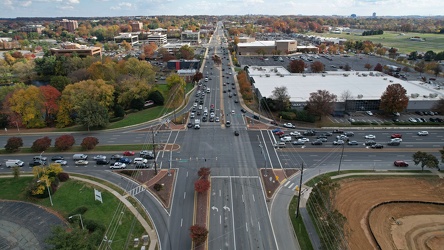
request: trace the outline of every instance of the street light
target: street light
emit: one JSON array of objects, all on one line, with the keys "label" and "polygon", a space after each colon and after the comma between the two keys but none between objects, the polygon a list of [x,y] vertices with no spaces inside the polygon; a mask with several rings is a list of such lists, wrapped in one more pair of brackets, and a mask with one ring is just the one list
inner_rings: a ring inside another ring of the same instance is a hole
[{"label": "street light", "polygon": [[[45,185],[46,185],[50,200],[51,206],[53,206],[53,203],[52,198],[48,184],[49,179],[48,178],[47,176],[46,179],[43,181],[45,181]],[[41,181],[42,180],[38,180],[37,183],[40,183]]]},{"label": "street light", "polygon": [[83,231],[84,227],[83,222],[81,214],[76,214],[71,216],[67,217],[70,219],[71,219],[75,216],[79,216],[80,218],[81,226]]}]

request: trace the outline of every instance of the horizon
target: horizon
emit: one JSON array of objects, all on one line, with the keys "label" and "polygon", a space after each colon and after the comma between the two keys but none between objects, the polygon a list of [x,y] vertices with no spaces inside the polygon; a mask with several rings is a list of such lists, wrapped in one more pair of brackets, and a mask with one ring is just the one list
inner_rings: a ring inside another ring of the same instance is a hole
[{"label": "horizon", "polygon": [[[79,18],[112,17],[153,16],[236,16],[254,15],[275,16],[331,16],[350,17],[353,13],[360,17],[371,17],[375,12],[377,17],[406,17],[410,16],[431,17],[443,17],[444,1],[434,0],[420,0],[416,1],[406,0],[357,0],[347,3],[343,0],[318,0],[315,4],[300,0],[287,1],[257,0],[246,0],[239,2],[232,0],[221,1],[213,0],[190,0],[185,2],[177,0],[144,0],[123,2],[115,0],[37,0],[5,0],[4,6],[0,11],[1,19],[28,18],[47,18],[68,17]],[[402,8],[394,8],[394,6],[402,6]]]}]

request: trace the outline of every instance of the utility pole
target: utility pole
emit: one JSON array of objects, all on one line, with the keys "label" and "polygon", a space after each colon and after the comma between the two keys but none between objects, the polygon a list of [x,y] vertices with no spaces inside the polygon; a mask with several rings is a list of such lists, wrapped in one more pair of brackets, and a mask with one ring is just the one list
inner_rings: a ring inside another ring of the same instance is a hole
[{"label": "utility pole", "polygon": [[302,163],[301,171],[300,176],[300,181],[298,195],[298,200],[296,212],[296,218],[298,218],[299,214],[299,210],[301,197],[302,183],[303,175],[304,163]]},{"label": "utility pole", "polygon": [[343,157],[345,145],[345,140],[343,144],[342,145],[342,147],[343,145],[341,154],[340,159],[340,160],[338,168],[338,175],[340,172],[340,170]]},{"label": "utility pole", "polygon": [[156,152],[155,150],[156,146],[154,140],[154,131],[152,128],[151,132],[152,130],[152,141],[153,149],[154,163],[155,175],[157,175],[157,171],[156,156]]}]

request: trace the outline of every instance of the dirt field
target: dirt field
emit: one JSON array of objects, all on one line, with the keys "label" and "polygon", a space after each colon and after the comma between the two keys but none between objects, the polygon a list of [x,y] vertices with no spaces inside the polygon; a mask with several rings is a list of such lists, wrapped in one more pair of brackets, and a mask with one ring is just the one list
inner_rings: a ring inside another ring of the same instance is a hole
[{"label": "dirt field", "polygon": [[[350,249],[377,249],[377,245],[370,232],[374,233],[377,243],[384,249],[421,249],[444,250],[444,205],[425,204],[412,202],[417,201],[432,202],[444,204],[444,179],[434,178],[365,178],[347,179],[340,181],[341,187],[336,194],[335,201],[335,206],[347,219],[346,232]],[[372,208],[382,203],[402,200],[401,202],[383,204],[373,209]]]}]

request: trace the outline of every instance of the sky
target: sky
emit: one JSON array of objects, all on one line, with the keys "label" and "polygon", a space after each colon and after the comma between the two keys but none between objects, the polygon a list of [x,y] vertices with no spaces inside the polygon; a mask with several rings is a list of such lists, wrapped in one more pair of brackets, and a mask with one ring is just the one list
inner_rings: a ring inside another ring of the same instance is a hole
[{"label": "sky", "polygon": [[425,16],[444,15],[444,0],[318,0],[312,1],[306,0],[202,0],[2,0],[3,4],[0,8],[0,18],[29,17],[90,17],[135,16],[176,15],[237,15],[256,14],[279,15],[334,15],[349,16],[353,14],[360,16],[371,16],[374,11],[377,16],[389,16],[420,15]]}]

